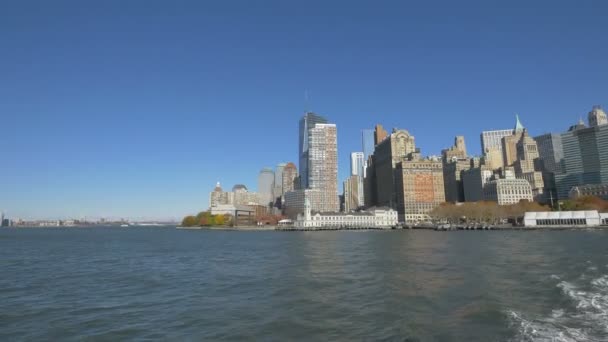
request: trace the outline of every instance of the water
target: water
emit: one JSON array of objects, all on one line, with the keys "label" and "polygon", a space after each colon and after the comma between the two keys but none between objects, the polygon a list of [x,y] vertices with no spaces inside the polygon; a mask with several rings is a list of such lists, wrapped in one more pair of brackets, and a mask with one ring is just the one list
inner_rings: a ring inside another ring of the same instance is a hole
[{"label": "water", "polygon": [[88,228],[84,229],[0,229],[0,340],[216,340],[306,340],[471,341],[608,341],[608,231],[476,231],[448,232],[418,231],[266,232],[190,231],[165,228]]}]

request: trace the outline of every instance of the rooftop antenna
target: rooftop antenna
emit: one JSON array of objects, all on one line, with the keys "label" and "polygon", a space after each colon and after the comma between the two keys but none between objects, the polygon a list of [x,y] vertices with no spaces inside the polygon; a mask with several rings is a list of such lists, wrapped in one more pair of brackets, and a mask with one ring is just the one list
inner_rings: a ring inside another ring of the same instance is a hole
[{"label": "rooftop antenna", "polygon": [[304,95],[305,99],[305,113],[308,113],[309,111],[309,94],[308,89],[305,89]]}]

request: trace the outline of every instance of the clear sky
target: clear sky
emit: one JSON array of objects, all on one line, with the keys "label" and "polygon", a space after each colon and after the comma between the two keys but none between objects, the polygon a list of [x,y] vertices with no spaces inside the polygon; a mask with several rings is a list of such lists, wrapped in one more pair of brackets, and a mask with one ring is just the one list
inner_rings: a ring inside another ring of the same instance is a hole
[{"label": "clear sky", "polygon": [[452,143],[454,135],[465,135],[470,153],[479,154],[479,134],[482,130],[512,128],[516,112],[532,134],[563,131],[597,104],[608,105],[608,1],[224,1],[61,1],[3,0],[0,6],[0,207],[12,217],[35,218],[90,217],[175,218],[207,208],[209,193],[218,179],[226,189],[242,182],[255,191],[259,169],[282,162],[297,161],[297,123],[307,106],[303,97],[306,89],[310,96],[308,107],[338,125],[340,182],[348,175],[350,152],[361,150],[361,130],[377,123],[410,130],[424,154],[437,154]]}]

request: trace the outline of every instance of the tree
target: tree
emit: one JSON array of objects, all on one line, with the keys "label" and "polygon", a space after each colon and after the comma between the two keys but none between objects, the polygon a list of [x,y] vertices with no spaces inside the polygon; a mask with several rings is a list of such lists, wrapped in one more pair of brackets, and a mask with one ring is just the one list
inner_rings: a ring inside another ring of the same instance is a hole
[{"label": "tree", "polygon": [[197,217],[193,216],[186,216],[182,221],[182,226],[185,227],[192,227],[197,225],[199,221],[198,222]]}]

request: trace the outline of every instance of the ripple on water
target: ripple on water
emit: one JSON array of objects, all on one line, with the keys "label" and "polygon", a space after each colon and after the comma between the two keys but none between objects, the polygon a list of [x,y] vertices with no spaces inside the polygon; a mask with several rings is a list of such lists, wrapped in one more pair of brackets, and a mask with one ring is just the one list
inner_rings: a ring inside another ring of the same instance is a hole
[{"label": "ripple on water", "polygon": [[517,330],[516,341],[608,341],[608,274],[588,281],[582,282],[585,278],[579,278],[578,283],[561,280],[555,286],[561,290],[562,295],[571,303],[570,307],[554,309],[549,317],[531,317],[515,311],[509,311],[508,315],[512,325]]}]

